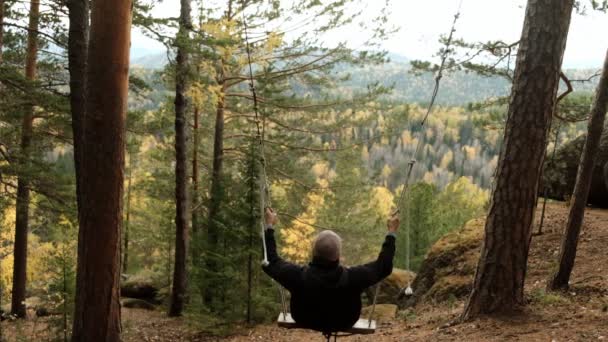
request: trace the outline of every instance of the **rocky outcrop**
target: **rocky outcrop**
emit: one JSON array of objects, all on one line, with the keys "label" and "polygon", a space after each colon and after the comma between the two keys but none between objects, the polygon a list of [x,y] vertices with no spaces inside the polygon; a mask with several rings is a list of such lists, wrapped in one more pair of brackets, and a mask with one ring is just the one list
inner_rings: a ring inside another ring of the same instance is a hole
[{"label": "rocky outcrop", "polygon": [[412,306],[422,301],[439,302],[466,297],[470,293],[477,264],[484,232],[485,219],[476,219],[468,222],[460,229],[444,236],[433,245],[422,263],[418,273],[412,284],[413,295],[399,302],[400,307]]},{"label": "rocky outcrop", "polygon": [[153,303],[157,303],[157,294],[159,293],[159,289],[153,282],[153,281],[140,278],[132,277],[122,282],[121,287],[121,297],[135,298],[147,301]]},{"label": "rocky outcrop", "polygon": [[[579,137],[566,143],[557,150],[554,158],[548,158],[545,164],[545,168],[541,184],[539,191],[541,195],[544,191],[544,187],[547,186],[548,192],[548,197],[557,200],[568,200],[572,193],[574,188],[582,151],[586,138],[586,134]],[[608,208],[608,130],[605,129],[600,142],[600,146],[596,161],[596,165],[593,174],[591,187],[588,200],[589,204],[597,207]]]},{"label": "rocky outcrop", "polygon": [[[401,294],[406,287],[412,283],[416,275],[414,272],[396,268],[394,268],[392,273],[381,282],[377,299],[377,304],[396,304],[399,302]],[[368,303],[371,305],[376,288],[375,286],[374,286],[366,290],[366,295],[368,299]]]}]

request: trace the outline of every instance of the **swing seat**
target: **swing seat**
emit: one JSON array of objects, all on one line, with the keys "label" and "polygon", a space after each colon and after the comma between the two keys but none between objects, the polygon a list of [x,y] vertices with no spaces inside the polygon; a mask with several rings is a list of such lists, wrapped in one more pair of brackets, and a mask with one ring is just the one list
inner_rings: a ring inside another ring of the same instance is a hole
[{"label": "swing seat", "polygon": [[[370,320],[360,318],[353,327],[345,331],[340,331],[342,332],[352,334],[358,334],[363,335],[370,334],[374,334],[376,329],[376,321],[372,320],[370,325]],[[289,329],[307,329],[299,325],[294,321],[290,313],[284,314],[280,313],[277,321],[277,325],[282,328]]]}]

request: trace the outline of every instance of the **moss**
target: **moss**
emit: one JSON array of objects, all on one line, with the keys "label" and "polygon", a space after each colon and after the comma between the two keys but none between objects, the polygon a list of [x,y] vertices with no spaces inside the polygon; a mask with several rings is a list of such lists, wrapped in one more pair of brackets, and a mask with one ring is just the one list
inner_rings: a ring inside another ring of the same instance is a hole
[{"label": "moss", "polygon": [[461,229],[446,235],[437,241],[431,248],[426,258],[432,258],[442,254],[459,251],[467,250],[478,246],[483,236],[485,223],[485,220],[480,218],[469,221]]},{"label": "moss", "polygon": [[460,229],[450,233],[438,240],[431,248],[421,266],[417,276],[413,283],[414,295],[400,305],[405,306],[411,306],[423,300],[431,300],[435,302],[441,302],[449,299],[460,298],[467,296],[471,288],[479,257],[479,250],[481,246],[484,233],[485,219],[475,219],[468,222]]},{"label": "moss", "polygon": [[434,301],[445,301],[449,299],[459,298],[465,296],[470,292],[473,280],[473,276],[450,275],[441,278],[434,284],[425,296],[427,299],[431,299]]}]

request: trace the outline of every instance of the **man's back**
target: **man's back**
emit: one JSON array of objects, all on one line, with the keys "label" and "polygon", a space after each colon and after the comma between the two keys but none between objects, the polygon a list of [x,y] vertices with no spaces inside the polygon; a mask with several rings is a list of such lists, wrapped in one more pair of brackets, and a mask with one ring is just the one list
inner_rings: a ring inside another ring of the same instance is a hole
[{"label": "man's back", "polygon": [[305,267],[289,263],[280,258],[277,253],[273,229],[267,229],[265,235],[269,265],[264,267],[264,271],[291,292],[291,315],[297,323],[308,328],[324,332],[343,331],[352,327],[359,318],[361,310],[361,293],[367,288],[387,277],[392,271],[395,248],[395,237],[392,233],[387,235],[378,258],[374,262],[349,268],[339,265],[339,261],[328,261],[315,257],[311,263]]},{"label": "man's back", "polygon": [[361,309],[361,293],[349,283],[348,269],[338,265],[332,266],[313,261],[309,266],[303,269],[301,285],[291,291],[291,306],[292,316],[296,322],[305,327],[326,332],[346,330],[353,326],[358,319]]}]

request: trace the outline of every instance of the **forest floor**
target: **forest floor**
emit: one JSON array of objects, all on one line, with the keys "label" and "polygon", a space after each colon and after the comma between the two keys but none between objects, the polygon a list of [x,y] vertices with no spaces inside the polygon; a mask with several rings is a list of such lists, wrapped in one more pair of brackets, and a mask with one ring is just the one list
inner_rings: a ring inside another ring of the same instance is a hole
[{"label": "forest floor", "polygon": [[[546,281],[555,265],[568,209],[563,203],[550,203],[548,207],[544,234],[533,237],[528,268],[526,295],[529,303],[523,312],[507,317],[487,317],[470,322],[452,325],[464,308],[464,300],[453,303],[420,305],[393,321],[381,323],[376,333],[372,335],[339,338],[342,342],[367,341],[534,341],[608,341],[608,252],[608,210],[588,209],[580,241],[570,289],[563,293],[548,293],[544,291]],[[239,326],[230,327],[231,334],[224,336],[216,336],[207,332],[202,332],[187,319],[169,319],[163,312],[132,309],[123,309],[124,342],[154,341],[163,342],[183,341],[200,342],[215,341],[228,342],[265,341],[296,342],[325,341],[321,334],[300,330],[284,330],[272,325],[262,325],[253,327]],[[4,322],[5,336],[14,336],[14,327]],[[27,332],[30,328],[21,326],[22,331]]]}]

